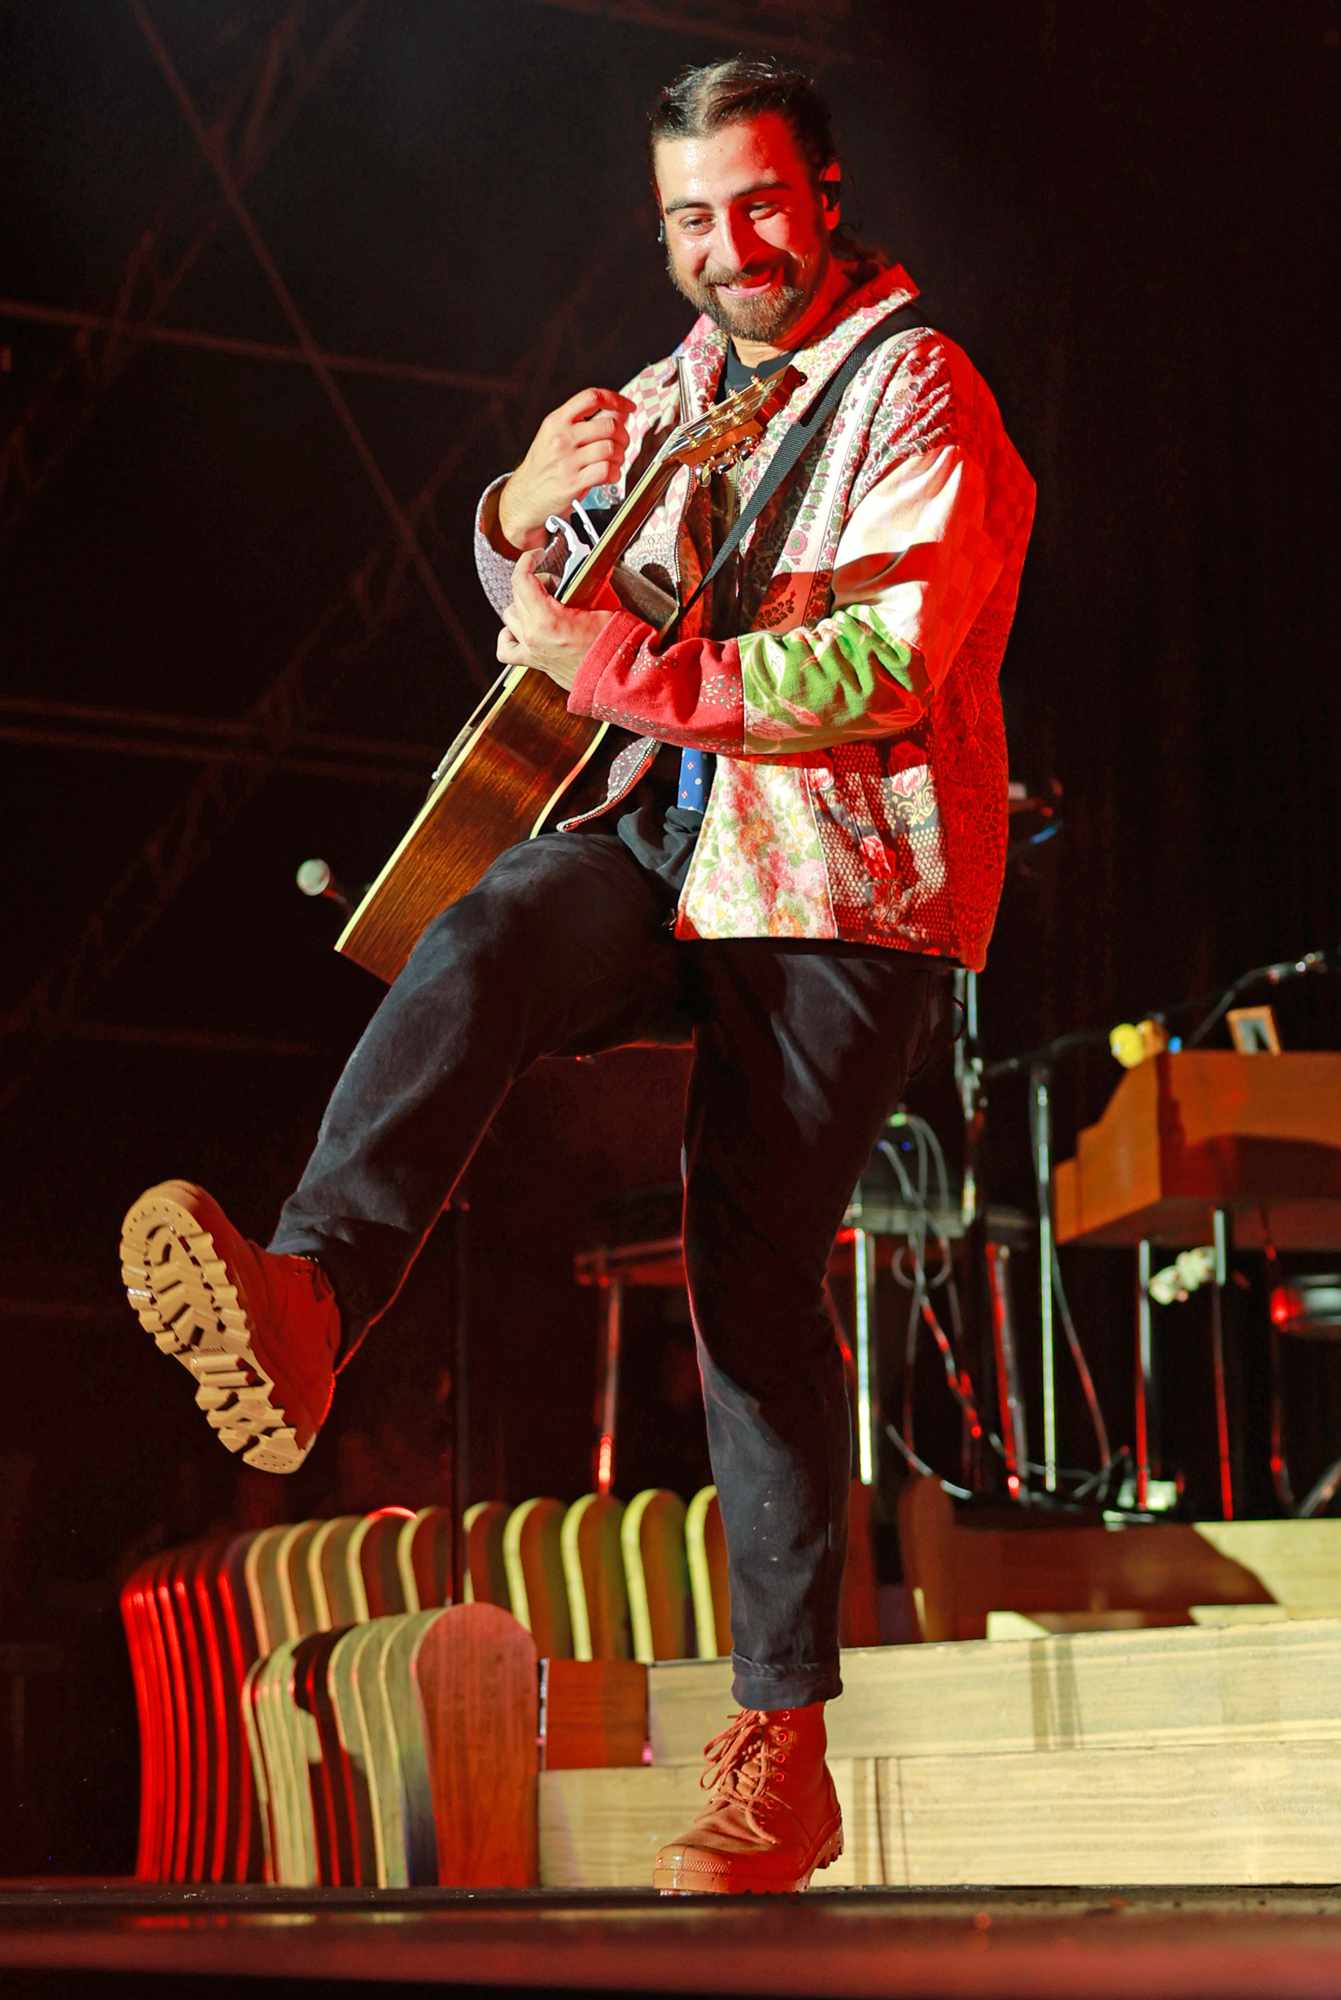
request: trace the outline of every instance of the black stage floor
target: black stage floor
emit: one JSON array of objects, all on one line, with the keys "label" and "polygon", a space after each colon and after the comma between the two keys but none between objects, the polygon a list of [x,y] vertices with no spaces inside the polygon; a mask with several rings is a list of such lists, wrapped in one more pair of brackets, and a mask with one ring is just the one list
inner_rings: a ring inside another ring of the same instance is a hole
[{"label": "black stage floor", "polygon": [[654,1995],[899,1996],[899,2000],[1085,2000],[1134,1995],[1144,2000],[1276,2000],[1341,1994],[1341,1889],[883,1892],[852,1890],[773,1899],[667,1899],[647,1893],[577,1894],[159,1888],[54,1880],[0,1887],[0,1990],[5,1996],[135,1992],[212,1995],[250,1981],[266,1996],[324,1994],[414,1993]]}]

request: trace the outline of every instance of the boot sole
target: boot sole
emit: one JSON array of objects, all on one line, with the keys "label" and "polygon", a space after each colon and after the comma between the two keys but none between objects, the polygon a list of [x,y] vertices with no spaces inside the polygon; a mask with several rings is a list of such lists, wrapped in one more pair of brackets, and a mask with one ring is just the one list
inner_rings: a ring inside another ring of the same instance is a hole
[{"label": "boot sole", "polygon": [[692,1876],[692,1871],[654,1866],[652,1885],[663,1896],[712,1894],[790,1894],[806,1891],[814,1873],[831,1865],[840,1858],[844,1850],[841,1820],[822,1841],[813,1860],[794,1877],[785,1881],[744,1883],[737,1887],[726,1886],[726,1870],[714,1880],[706,1875],[701,1880],[685,1879]]},{"label": "boot sole", "polygon": [[180,1361],[197,1383],[195,1402],[227,1450],[241,1453],[246,1464],[269,1473],[292,1473],[304,1462],[312,1443],[301,1446],[276,1397],[275,1384],[258,1360],[247,1314],[210,1233],[184,1204],[157,1192],[134,1205],[124,1220],[120,1245],[121,1272],[131,1306],[160,1351]]}]

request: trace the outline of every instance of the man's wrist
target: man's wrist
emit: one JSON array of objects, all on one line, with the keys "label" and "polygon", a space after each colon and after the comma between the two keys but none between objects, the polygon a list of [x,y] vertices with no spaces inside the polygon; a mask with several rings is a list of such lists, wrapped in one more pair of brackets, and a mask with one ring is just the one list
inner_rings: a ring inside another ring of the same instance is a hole
[{"label": "man's wrist", "polygon": [[[510,493],[511,485],[510,479],[501,489],[497,496],[493,525],[496,535],[495,545],[501,553],[515,556],[526,550],[542,546],[547,538],[543,525],[529,524],[519,517]],[[485,526],[487,534],[491,525],[486,517]]]}]

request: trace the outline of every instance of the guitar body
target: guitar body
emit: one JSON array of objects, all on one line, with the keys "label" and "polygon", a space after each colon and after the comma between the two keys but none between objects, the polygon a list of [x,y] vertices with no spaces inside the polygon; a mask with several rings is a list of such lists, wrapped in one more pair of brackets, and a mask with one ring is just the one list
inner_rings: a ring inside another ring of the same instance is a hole
[{"label": "guitar body", "polygon": [[429,922],[471,890],[490,866],[508,847],[536,833],[596,750],[607,726],[567,712],[565,693],[544,674],[513,667],[491,689],[486,715],[464,730],[444,760],[423,807],[354,912],[337,943],[337,950],[388,983],[397,976]]}]

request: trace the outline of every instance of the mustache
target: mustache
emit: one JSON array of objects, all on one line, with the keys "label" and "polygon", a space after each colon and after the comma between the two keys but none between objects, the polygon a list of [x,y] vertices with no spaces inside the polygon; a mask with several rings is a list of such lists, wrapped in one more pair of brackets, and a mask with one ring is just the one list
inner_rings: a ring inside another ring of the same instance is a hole
[{"label": "mustache", "polygon": [[705,268],[700,282],[710,286],[729,286],[753,283],[765,277],[772,277],[779,274],[779,267],[771,265],[733,271],[715,272]]}]

